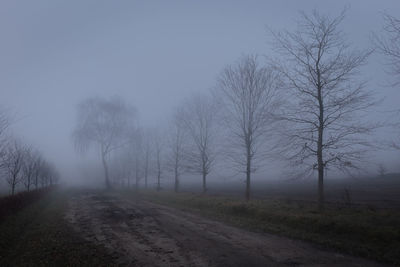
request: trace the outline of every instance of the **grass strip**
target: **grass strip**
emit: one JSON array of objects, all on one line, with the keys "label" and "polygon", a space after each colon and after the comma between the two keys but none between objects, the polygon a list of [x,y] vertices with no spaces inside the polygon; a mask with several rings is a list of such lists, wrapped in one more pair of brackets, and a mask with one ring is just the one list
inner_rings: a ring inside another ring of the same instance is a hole
[{"label": "grass strip", "polygon": [[71,195],[70,191],[54,190],[39,200],[16,213],[5,218],[0,224],[0,266],[113,266],[113,260],[111,256],[107,254],[104,247],[94,245],[80,237],[67,223],[64,218],[65,211],[68,206],[68,199]]},{"label": "grass strip", "polygon": [[[310,241],[323,247],[350,254],[397,265],[400,265],[400,212],[396,210],[382,210],[370,209],[366,207],[328,206],[324,213],[317,212],[317,205],[292,201],[254,199],[248,202],[239,198],[182,193],[146,191],[139,193],[141,197],[147,200],[185,210],[195,212],[207,217],[220,220],[229,224],[254,231],[272,233],[303,240]],[[126,192],[126,194],[132,195],[132,193]]]}]

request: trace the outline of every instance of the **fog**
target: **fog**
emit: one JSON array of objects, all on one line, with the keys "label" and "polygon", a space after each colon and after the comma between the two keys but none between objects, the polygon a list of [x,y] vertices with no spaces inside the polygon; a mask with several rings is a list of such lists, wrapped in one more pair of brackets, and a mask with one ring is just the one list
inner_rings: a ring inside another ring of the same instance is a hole
[{"label": "fog", "polygon": [[139,1],[135,0],[35,0],[0,0],[0,266],[231,266],[400,266],[400,0],[342,0],[332,1],[310,0],[222,0],[218,1],[170,0]]},{"label": "fog", "polygon": [[[271,48],[272,36],[269,30],[294,30],[299,17],[299,11],[309,12],[315,8],[319,13],[335,17],[346,7],[345,19],[340,26],[346,34],[346,39],[356,48],[374,48],[370,37],[374,33],[380,33],[383,26],[382,13],[387,12],[395,17],[400,9],[399,1],[357,1],[199,1],[67,1],[1,1],[0,6],[0,105],[13,119],[9,130],[19,139],[41,151],[45,157],[54,163],[61,175],[61,182],[68,184],[80,184],[96,180],[94,172],[101,176],[98,181],[102,183],[103,175],[97,152],[92,150],[83,155],[75,150],[72,134],[77,124],[77,105],[87,98],[97,97],[107,99],[117,96],[137,109],[137,124],[144,128],[168,129],[175,108],[195,93],[208,91],[216,87],[218,76],[227,65],[234,64],[242,55],[257,54],[261,64],[269,57],[278,57]],[[397,109],[400,98],[399,86],[389,86],[391,78],[384,70],[385,60],[381,54],[373,53],[361,70],[361,79],[367,80],[366,88],[374,92],[374,98],[381,101],[369,110],[368,120],[387,123],[392,111]],[[368,152],[368,161],[363,168],[371,175],[377,172],[377,164],[383,163],[388,172],[399,172],[399,151],[384,148]],[[284,163],[276,158],[271,160],[265,160],[264,168],[255,173],[254,180],[273,179],[282,179]],[[244,176],[230,171],[229,165],[221,164],[210,175],[209,181],[232,180],[242,184]],[[389,127],[384,127],[376,130],[370,138],[376,144],[396,138],[396,131]],[[188,174],[187,178],[200,179]],[[335,173],[330,177],[343,176]]]}]

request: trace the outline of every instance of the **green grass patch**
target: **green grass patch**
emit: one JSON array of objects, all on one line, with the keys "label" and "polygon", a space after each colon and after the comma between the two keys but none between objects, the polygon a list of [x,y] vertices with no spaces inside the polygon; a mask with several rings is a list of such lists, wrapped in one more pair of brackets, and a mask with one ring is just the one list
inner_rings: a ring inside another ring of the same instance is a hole
[{"label": "green grass patch", "polygon": [[104,247],[96,246],[80,237],[68,224],[64,219],[64,214],[68,204],[68,199],[72,194],[61,190],[53,190],[39,200],[27,206],[20,211],[3,219],[0,223],[0,266],[113,266],[112,259],[106,252]]},{"label": "green grass patch", "polygon": [[348,207],[328,206],[324,213],[318,213],[316,204],[311,203],[277,200],[265,200],[255,199],[248,202],[238,198],[230,197],[201,195],[189,193],[157,192],[148,191],[140,193],[141,197],[157,203],[171,206],[188,211],[193,211],[210,218],[217,219],[235,226],[242,227],[253,231],[273,233],[289,237],[310,241],[324,247],[347,253],[397,265],[400,264],[400,212],[396,210],[372,210],[365,207]]}]

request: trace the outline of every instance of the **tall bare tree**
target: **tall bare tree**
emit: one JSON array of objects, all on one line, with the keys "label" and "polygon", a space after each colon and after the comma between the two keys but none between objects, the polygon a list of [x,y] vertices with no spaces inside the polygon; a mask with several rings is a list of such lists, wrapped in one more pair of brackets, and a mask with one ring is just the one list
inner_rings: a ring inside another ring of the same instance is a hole
[{"label": "tall bare tree", "polygon": [[192,146],[186,153],[187,165],[188,170],[202,175],[202,183],[203,193],[207,192],[207,182],[206,184],[207,175],[210,173],[215,160],[216,152],[216,117],[217,109],[216,102],[209,97],[205,95],[196,94],[191,98],[187,100],[183,109],[183,124],[190,138]]},{"label": "tall bare tree", "polygon": [[76,146],[80,151],[84,152],[93,144],[97,145],[100,149],[100,154],[105,176],[105,183],[107,188],[111,187],[109,176],[108,163],[107,163],[109,156],[112,151],[125,145],[128,141],[128,136],[127,132],[133,125],[133,121],[135,114],[134,108],[128,105],[121,99],[116,97],[115,97],[110,99],[92,98],[87,99],[80,103],[78,107],[77,125],[73,134]]},{"label": "tall bare tree", "polygon": [[272,68],[260,66],[256,56],[244,56],[234,65],[226,67],[219,77],[217,84],[217,95],[223,108],[223,115],[226,128],[229,129],[230,144],[226,145],[231,148],[227,155],[246,176],[246,189],[245,194],[246,200],[250,200],[251,184],[251,174],[255,171],[257,166],[264,157],[264,149],[268,139],[268,133],[271,129],[273,121],[273,111],[279,106],[278,88],[280,80],[277,74]]},{"label": "tall bare tree", "polygon": [[364,123],[361,116],[373,103],[371,95],[364,87],[365,83],[357,80],[357,75],[361,66],[365,64],[370,51],[352,50],[346,42],[345,37],[339,27],[345,16],[345,12],[334,18],[321,15],[315,10],[309,15],[301,12],[301,20],[296,31],[272,32],[275,42],[274,48],[282,58],[282,62],[277,65],[281,74],[285,79],[288,103],[281,118],[291,125],[282,135],[288,149],[286,155],[297,165],[305,166],[307,172],[318,171],[318,197],[319,209],[323,211],[324,199],[324,169],[330,166],[346,172],[355,167],[368,143],[364,136],[370,133],[373,128],[372,124]]}]

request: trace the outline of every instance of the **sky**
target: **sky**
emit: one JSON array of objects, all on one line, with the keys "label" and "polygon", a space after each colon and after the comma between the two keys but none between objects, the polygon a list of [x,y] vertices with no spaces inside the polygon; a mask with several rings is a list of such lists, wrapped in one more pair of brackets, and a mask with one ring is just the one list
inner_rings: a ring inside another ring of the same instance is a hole
[{"label": "sky", "polygon": [[[336,16],[347,6],[346,18],[341,26],[354,47],[367,48],[371,46],[370,37],[372,31],[379,32],[382,26],[381,12],[385,12],[400,17],[400,0],[369,1],[365,0],[343,1],[197,1],[110,1],[93,0],[81,1],[73,0],[67,1],[47,0],[27,1],[1,0],[0,5],[0,104],[17,116],[12,129],[18,137],[40,149],[46,157],[55,162],[64,174],[79,162],[74,150],[71,134],[75,124],[77,103],[86,98],[94,96],[107,97],[118,95],[138,108],[141,123],[149,127],[164,124],[175,105],[192,93],[208,90],[214,86],[216,78],[225,65],[233,63],[243,54],[271,55],[269,28],[278,30],[295,28],[300,11],[310,12],[314,8],[325,14]],[[387,88],[384,84],[388,78],[382,70],[383,60],[374,54],[362,73],[368,81],[368,87],[376,92],[378,97],[385,97],[383,107],[388,110],[395,108],[400,98],[400,88]],[[385,117],[385,112],[370,115],[379,120]]]}]

